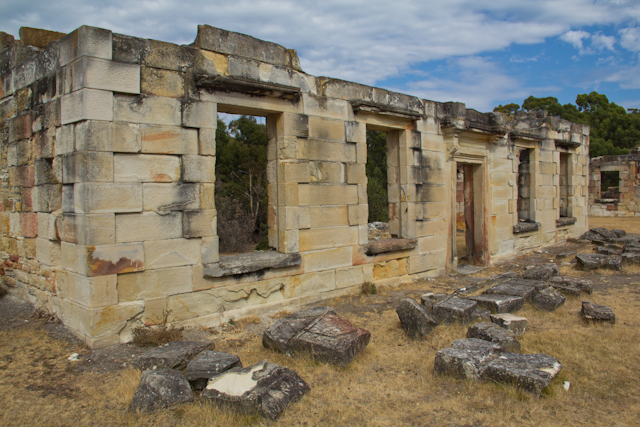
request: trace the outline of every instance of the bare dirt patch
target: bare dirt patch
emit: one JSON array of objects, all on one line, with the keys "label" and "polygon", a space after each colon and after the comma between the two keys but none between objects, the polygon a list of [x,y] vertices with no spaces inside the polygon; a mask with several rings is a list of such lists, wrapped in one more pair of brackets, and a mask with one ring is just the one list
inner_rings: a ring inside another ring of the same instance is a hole
[{"label": "bare dirt patch", "polygon": [[[371,330],[372,338],[366,350],[345,369],[319,362],[307,357],[292,358],[263,349],[260,334],[275,319],[239,319],[220,328],[184,330],[184,339],[207,339],[216,342],[216,350],[237,354],[245,367],[265,359],[294,369],[311,387],[311,392],[287,409],[277,423],[256,417],[239,416],[200,400],[151,415],[141,415],[127,411],[141,373],[130,368],[129,361],[142,350],[132,345],[121,345],[90,352],[71,339],[63,339],[54,329],[64,327],[30,320],[25,309],[5,309],[12,298],[0,299],[0,395],[4,397],[0,410],[0,425],[15,426],[21,425],[210,426],[274,425],[289,426],[347,425],[352,426],[528,426],[635,425],[640,414],[640,369],[640,269],[625,267],[622,272],[599,271],[584,273],[576,269],[571,257],[556,258],[561,253],[593,251],[593,244],[569,243],[535,251],[484,270],[471,276],[446,276],[414,283],[397,288],[378,288],[375,294],[350,296],[327,302],[356,326]],[[403,297],[419,298],[425,291],[448,292],[504,271],[523,272],[527,266],[551,262],[560,263],[564,276],[587,277],[594,282],[594,294],[583,298],[569,298],[564,306],[552,313],[541,312],[528,305],[517,313],[530,319],[527,331],[520,339],[522,352],[547,354],[558,358],[564,367],[542,397],[537,399],[509,386],[461,381],[435,376],[433,370],[435,353],[465,335],[467,328],[459,325],[439,326],[424,340],[410,340],[401,329],[395,307]],[[617,320],[616,325],[595,325],[584,323],[579,314],[582,299],[609,306],[615,311]],[[73,352],[81,353],[79,363],[66,359]],[[608,224],[607,228],[625,228],[625,224]],[[570,390],[563,389],[563,381],[570,381]],[[628,228],[640,227],[639,219]]]}]

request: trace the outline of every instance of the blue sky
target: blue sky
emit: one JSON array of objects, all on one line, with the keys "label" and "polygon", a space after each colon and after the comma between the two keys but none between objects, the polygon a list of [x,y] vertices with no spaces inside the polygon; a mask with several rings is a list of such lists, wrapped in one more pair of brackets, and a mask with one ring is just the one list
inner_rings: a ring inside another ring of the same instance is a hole
[{"label": "blue sky", "polygon": [[110,29],[119,33],[185,44],[194,42],[198,24],[207,24],[269,40],[298,50],[304,70],[312,74],[339,78],[382,87],[438,101],[458,101],[481,111],[491,111],[495,105],[513,102],[520,104],[528,96],[556,96],[561,103],[574,103],[577,94],[598,91],[626,108],[640,108],[640,0],[448,0],[444,1],[366,0],[238,0],[232,1],[110,0],[1,0],[0,5],[0,30],[17,36],[20,25],[69,32],[84,24]]}]

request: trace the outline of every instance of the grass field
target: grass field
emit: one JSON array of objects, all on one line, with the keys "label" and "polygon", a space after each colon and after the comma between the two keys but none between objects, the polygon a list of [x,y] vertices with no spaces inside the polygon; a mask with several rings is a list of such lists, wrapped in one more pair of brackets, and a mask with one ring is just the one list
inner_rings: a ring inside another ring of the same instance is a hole
[{"label": "grass field", "polygon": [[[463,279],[444,277],[391,289],[382,289],[375,295],[347,297],[328,302],[340,313],[348,317],[355,326],[367,328],[372,332],[372,340],[364,352],[346,369],[319,363],[307,357],[291,358],[264,349],[256,329],[265,324],[244,326],[258,319],[250,319],[222,329],[215,334],[216,350],[237,354],[245,366],[267,359],[295,370],[311,387],[311,392],[286,410],[276,423],[257,417],[239,416],[201,400],[149,415],[136,414],[127,411],[140,376],[139,370],[125,369],[100,374],[83,371],[66,359],[71,353],[82,349],[51,337],[38,326],[13,328],[0,333],[0,426],[40,425],[47,426],[92,425],[141,426],[389,426],[627,426],[637,425],[640,416],[640,269],[634,268],[621,272],[589,273],[589,278],[594,281],[595,293],[585,298],[568,298],[567,303],[554,313],[542,313],[529,306],[517,313],[529,319],[527,331],[519,340],[525,353],[544,353],[558,358],[564,368],[539,399],[509,386],[461,381],[433,375],[434,358],[437,351],[466,336],[466,326],[439,326],[424,340],[409,340],[401,329],[393,301],[406,295],[416,298],[425,291],[449,291],[464,285]],[[582,299],[610,306],[618,316],[615,326],[584,324],[579,314]],[[512,260],[504,267],[487,269],[477,275],[485,276],[507,269],[522,271],[528,262],[548,262],[549,254],[543,252]],[[640,220],[611,218],[604,221],[591,219],[590,225],[640,231]],[[570,266],[563,266],[563,275],[586,276]],[[571,383],[568,392],[563,387],[563,381]]]}]

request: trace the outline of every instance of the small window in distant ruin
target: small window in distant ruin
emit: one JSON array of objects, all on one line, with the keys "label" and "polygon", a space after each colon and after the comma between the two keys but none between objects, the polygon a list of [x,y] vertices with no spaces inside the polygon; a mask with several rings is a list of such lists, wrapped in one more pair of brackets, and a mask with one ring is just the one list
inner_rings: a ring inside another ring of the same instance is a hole
[{"label": "small window in distant ruin", "polygon": [[619,189],[620,174],[619,171],[601,171],[601,199],[619,199],[620,192]]},{"label": "small window in distant ruin", "polygon": [[519,222],[532,222],[534,219],[531,214],[531,184],[530,163],[531,149],[522,149],[519,156],[518,179],[518,199],[517,201],[518,217]]},{"label": "small window in distant ruin", "polygon": [[218,117],[216,136],[216,167],[215,204],[217,211],[217,229],[219,240],[220,255],[226,256],[251,252],[255,250],[269,249],[268,233],[267,150],[269,142],[265,117],[258,116],[223,114]]},{"label": "small window in distant ruin", "polygon": [[374,240],[391,237],[389,227],[390,213],[391,209],[388,188],[388,164],[387,160],[388,144],[388,136],[386,132],[371,130],[367,130],[367,162],[366,166],[367,186],[368,208],[369,240]]},{"label": "small window in distant ruin", "polygon": [[559,186],[559,216],[562,218],[572,217],[570,198],[571,187],[570,176],[571,178],[570,167],[570,154],[566,153],[560,153],[560,163]]}]

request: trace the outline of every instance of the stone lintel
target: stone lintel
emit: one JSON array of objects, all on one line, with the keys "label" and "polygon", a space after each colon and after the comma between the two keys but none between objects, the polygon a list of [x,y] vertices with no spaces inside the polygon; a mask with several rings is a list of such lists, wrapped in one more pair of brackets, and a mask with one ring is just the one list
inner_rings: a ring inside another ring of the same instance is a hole
[{"label": "stone lintel", "polygon": [[290,100],[298,100],[301,95],[301,90],[297,87],[284,85],[273,83],[260,82],[253,80],[236,77],[215,76],[207,75],[199,75],[194,77],[194,80],[197,88],[201,88],[212,91],[231,92],[237,92],[255,96],[272,97]]},{"label": "stone lintel", "polygon": [[556,226],[558,227],[571,225],[576,223],[577,219],[574,217],[561,217],[556,220]]},{"label": "stone lintel", "polygon": [[205,264],[203,274],[204,277],[221,277],[249,273],[271,268],[280,268],[301,265],[301,257],[299,253],[288,253],[288,254],[270,251],[256,252],[232,256],[220,257],[219,263]]},{"label": "stone lintel", "polygon": [[383,115],[387,115],[415,120],[422,119],[423,114],[410,110],[391,107],[388,105],[371,102],[366,102],[354,101],[350,103],[355,113],[359,111],[376,113]]},{"label": "stone lintel", "polygon": [[416,247],[417,241],[416,239],[389,238],[387,239],[382,239],[370,242],[367,246],[367,255],[374,255],[382,253],[412,249]]},{"label": "stone lintel", "polygon": [[539,230],[541,226],[541,224],[537,222],[522,222],[513,226],[513,233],[516,234],[530,232]]}]

